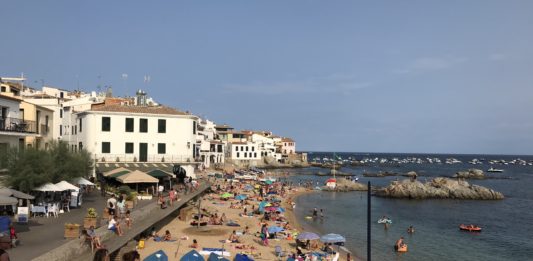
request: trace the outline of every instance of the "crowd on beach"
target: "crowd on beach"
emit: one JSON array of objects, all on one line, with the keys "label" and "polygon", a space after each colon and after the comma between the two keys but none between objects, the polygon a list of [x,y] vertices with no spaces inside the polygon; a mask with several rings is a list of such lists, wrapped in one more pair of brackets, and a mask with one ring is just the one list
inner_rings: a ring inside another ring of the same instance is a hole
[{"label": "crowd on beach", "polygon": [[[181,216],[165,226],[157,229],[154,227],[142,234],[137,244],[137,254],[144,257],[162,249],[167,255],[173,253],[176,258],[196,249],[201,254],[208,255],[213,252],[226,257],[240,255],[246,255],[249,259],[259,258],[265,260],[281,259],[286,260],[351,260],[350,254],[340,256],[330,243],[323,243],[318,240],[298,240],[297,237],[302,230],[295,221],[292,209],[296,207],[292,199],[296,194],[311,190],[316,186],[314,182],[305,182],[292,183],[285,180],[239,180],[204,177],[212,185],[210,193],[204,194],[197,203],[202,207],[187,216]],[[128,211],[123,209],[121,203],[123,199],[111,197],[107,202],[110,214],[108,229],[120,236],[124,233],[123,226],[130,227],[135,225],[130,216]],[[171,188],[168,192],[158,188],[158,204],[163,209],[174,204],[181,192],[194,191],[199,185],[200,180],[187,180],[183,186]],[[92,244],[99,254],[95,254],[95,261],[101,261],[101,253],[105,252],[105,247],[91,228],[83,233]],[[212,235],[194,231],[201,227],[218,232]],[[323,209],[313,209],[313,216],[324,218]],[[127,256],[125,260],[136,260],[133,254]]]}]

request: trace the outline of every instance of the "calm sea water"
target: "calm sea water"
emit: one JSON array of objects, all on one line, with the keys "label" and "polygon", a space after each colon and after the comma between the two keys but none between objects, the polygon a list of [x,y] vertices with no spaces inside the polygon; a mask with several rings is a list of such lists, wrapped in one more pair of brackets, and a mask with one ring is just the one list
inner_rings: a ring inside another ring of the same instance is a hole
[{"label": "calm sea water", "polygon": [[[505,169],[503,173],[489,175],[506,179],[472,180],[468,182],[492,188],[505,194],[506,199],[497,201],[439,200],[409,200],[372,197],[372,260],[533,260],[533,184],[533,166],[503,165],[494,167]],[[362,259],[366,259],[366,213],[367,205],[366,192],[319,192],[301,196],[297,200],[296,216],[306,229],[320,233],[339,233],[347,238],[346,247]],[[510,160],[519,156],[447,155],[432,155],[428,157],[438,157],[442,160],[451,156],[460,160],[464,164],[407,164],[397,167],[382,165],[344,168],[340,171],[361,174],[365,171],[370,172],[387,171],[403,173],[413,170],[418,172],[422,179],[440,176],[451,176],[457,171],[472,168],[478,168],[486,171],[490,166],[487,162],[482,165],[472,165],[465,163],[474,158]],[[324,169],[308,168],[293,171],[294,175],[290,179],[294,181],[309,180],[323,184],[326,178],[310,175]],[[376,157],[401,158],[409,156],[424,158],[429,155],[353,154],[341,153],[341,157],[346,158],[350,156],[360,159],[365,156]],[[410,252],[400,254],[393,252],[393,245],[400,236],[404,237]],[[372,181],[372,185],[385,186],[398,177],[374,178],[367,178],[360,176],[360,182]],[[460,231],[457,226],[462,223],[479,225],[484,228],[482,233],[472,233]],[[305,219],[314,207],[324,209],[325,216],[324,220],[313,220]],[[387,230],[376,222],[382,214],[391,217],[394,223]],[[415,234],[409,235],[406,231],[411,224],[416,228]],[[308,158],[323,157],[323,154],[313,153]],[[531,160],[533,157],[521,156],[525,160]]]}]

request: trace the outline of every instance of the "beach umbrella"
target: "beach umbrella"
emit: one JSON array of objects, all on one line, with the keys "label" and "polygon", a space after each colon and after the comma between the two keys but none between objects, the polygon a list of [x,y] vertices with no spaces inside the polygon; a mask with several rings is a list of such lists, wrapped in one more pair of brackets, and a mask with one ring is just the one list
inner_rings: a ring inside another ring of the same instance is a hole
[{"label": "beach umbrella", "polygon": [[234,198],[237,200],[243,200],[247,198],[247,195],[241,194],[237,196]]},{"label": "beach umbrella", "polygon": [[301,241],[306,240],[313,240],[320,239],[320,236],[318,234],[311,232],[303,232],[299,234],[298,233],[297,239]]},{"label": "beach umbrella", "polygon": [[233,194],[227,192],[225,193],[224,193],[219,197],[224,198],[228,198],[233,196]]},{"label": "beach umbrella", "polygon": [[158,250],[150,255],[143,260],[146,261],[168,261],[168,257],[164,252],[163,250]]},{"label": "beach umbrella", "polygon": [[285,209],[281,207],[276,207],[276,211],[279,212],[283,212],[281,213],[285,212]]},{"label": "beach umbrella", "polygon": [[205,259],[195,250],[191,250],[191,251],[187,253],[180,258],[180,261],[205,261]]},{"label": "beach umbrella", "polygon": [[268,227],[268,232],[271,233],[276,233],[280,232],[284,230],[282,227],[276,226],[270,226],[272,227]]},{"label": "beach umbrella", "polygon": [[274,182],[273,181],[268,179],[268,180],[265,181],[266,184],[270,185]]},{"label": "beach umbrella", "polygon": [[338,234],[336,234],[330,233],[332,234],[327,234],[322,236],[320,239],[321,242],[326,243],[343,243],[347,240],[344,237]]},{"label": "beach umbrella", "polygon": [[215,254],[217,253],[211,252],[209,256],[207,261],[229,261],[229,259],[225,258],[222,256]]},{"label": "beach umbrella", "polygon": [[237,254],[234,258],[233,260],[236,261],[253,261],[253,259],[244,254]]},{"label": "beach umbrella", "polygon": [[277,208],[275,207],[268,207],[264,209],[265,211],[269,212],[273,212],[277,210]]}]

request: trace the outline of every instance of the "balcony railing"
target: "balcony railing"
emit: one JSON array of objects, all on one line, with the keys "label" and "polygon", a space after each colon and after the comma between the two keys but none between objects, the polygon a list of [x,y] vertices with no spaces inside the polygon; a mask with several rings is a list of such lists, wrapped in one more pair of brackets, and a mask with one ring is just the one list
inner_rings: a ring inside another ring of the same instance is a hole
[{"label": "balcony railing", "polygon": [[37,126],[35,121],[32,121],[15,118],[7,117],[5,118],[0,118],[0,131],[18,132],[21,133],[36,133],[36,128]]},{"label": "balcony railing", "polygon": [[148,154],[145,159],[141,157],[137,154],[109,154],[101,153],[99,154],[94,154],[94,157],[97,162],[101,162],[112,163],[121,162],[157,163],[192,163],[196,162],[192,155],[181,155],[159,154]]}]

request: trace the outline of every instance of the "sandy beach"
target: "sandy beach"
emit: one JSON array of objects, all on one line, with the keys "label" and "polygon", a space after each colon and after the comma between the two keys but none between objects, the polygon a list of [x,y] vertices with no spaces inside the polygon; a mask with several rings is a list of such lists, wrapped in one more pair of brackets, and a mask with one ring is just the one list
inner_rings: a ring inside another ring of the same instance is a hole
[{"label": "sandy beach", "polygon": [[[284,226],[287,221],[291,229],[286,229],[283,236],[279,235],[276,239],[269,239],[269,246],[264,246],[259,236],[262,224],[261,219],[263,215],[255,214],[251,216],[243,215],[244,209],[240,207],[230,207],[240,202],[232,198],[224,200],[219,196],[230,189],[230,184],[218,179],[215,184],[221,186],[224,191],[203,195],[200,207],[210,214],[215,214],[219,217],[224,214],[227,219],[226,223],[230,220],[241,226],[215,225],[209,225],[198,228],[189,224],[194,219],[188,218],[187,221],[176,218],[166,225],[156,230],[158,236],[164,236],[167,229],[171,234],[173,242],[157,242],[150,238],[146,240],[144,249],[139,249],[142,259],[159,250],[163,250],[171,260],[178,260],[182,256],[193,249],[191,246],[195,238],[198,243],[196,250],[200,252],[204,248],[224,248],[226,252],[226,258],[233,260],[236,254],[241,253],[247,254],[255,260],[278,260],[275,249],[278,245],[285,254],[284,260],[291,254],[296,253],[296,243],[294,235],[303,231],[294,214],[291,200],[301,194],[312,192],[303,188],[288,188],[281,199],[280,206],[287,211],[280,214],[283,221],[263,221],[269,226]],[[234,183],[234,193],[248,195],[246,208],[249,213],[253,209],[257,209],[259,204],[257,192],[242,189],[246,184]],[[229,239],[234,230],[238,236],[240,243],[230,243]],[[346,255],[342,253],[338,260],[346,260]],[[247,226],[249,232],[242,234]],[[256,182],[247,185],[256,187]],[[323,245],[318,241],[318,247]],[[195,207],[194,213],[198,213]],[[329,260],[334,259],[331,255]],[[304,253],[308,251],[303,249]],[[203,256],[207,258],[208,254]],[[287,236],[290,232],[291,236]]]}]

